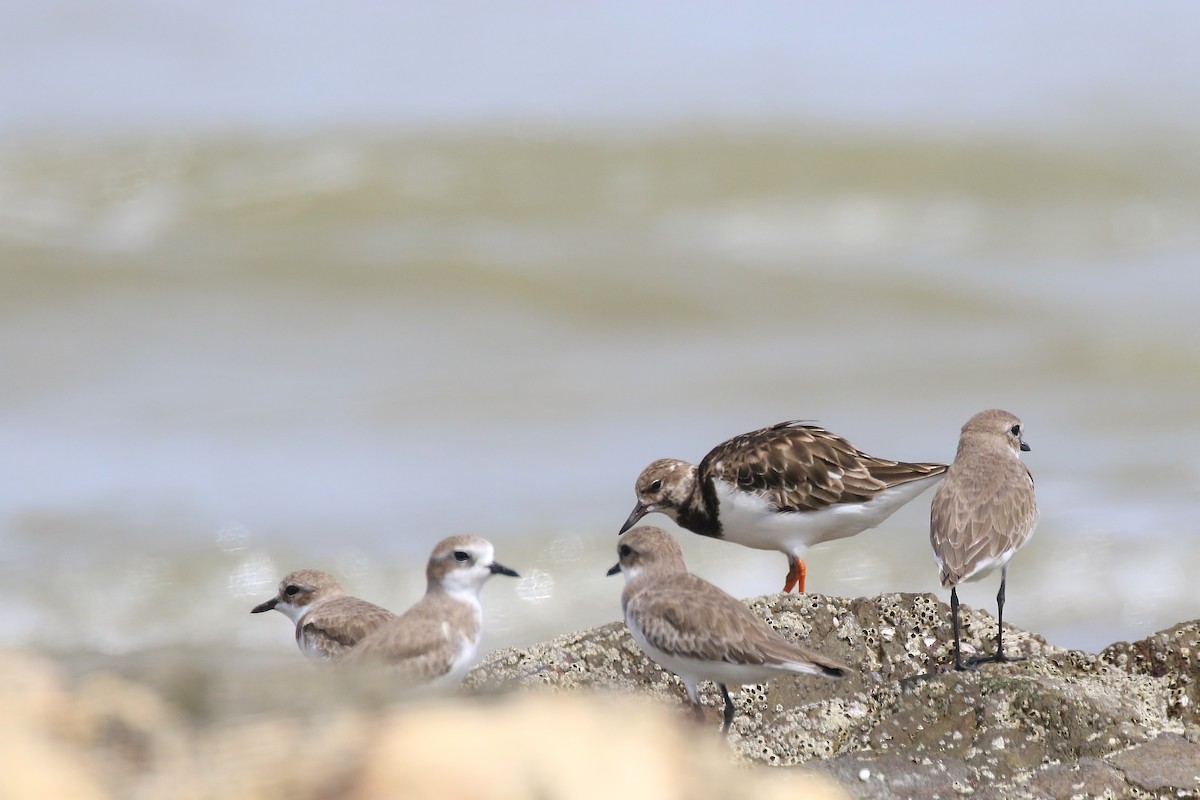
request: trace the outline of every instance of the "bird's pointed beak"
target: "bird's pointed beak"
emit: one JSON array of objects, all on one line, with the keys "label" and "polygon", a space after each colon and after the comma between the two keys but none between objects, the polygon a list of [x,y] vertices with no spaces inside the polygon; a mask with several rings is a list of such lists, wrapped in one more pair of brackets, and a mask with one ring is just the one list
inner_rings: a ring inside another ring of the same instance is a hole
[{"label": "bird's pointed beak", "polygon": [[496,562],[493,562],[489,568],[492,574],[498,574],[520,578],[519,574],[515,571]]},{"label": "bird's pointed beak", "polygon": [[617,534],[619,535],[623,534],[636,524],[639,520],[653,509],[645,505],[639,501],[635,506],[633,510]]},{"label": "bird's pointed beak", "polygon": [[1029,445],[1022,439],[1020,442],[1020,450],[1024,452],[1028,452],[1032,450]]},{"label": "bird's pointed beak", "polygon": [[251,611],[251,613],[260,613],[275,609],[278,602],[278,597],[274,597],[254,607]]},{"label": "bird's pointed beak", "polygon": [[619,562],[616,564],[607,571],[606,575],[610,577],[617,574],[621,572],[621,567]]}]

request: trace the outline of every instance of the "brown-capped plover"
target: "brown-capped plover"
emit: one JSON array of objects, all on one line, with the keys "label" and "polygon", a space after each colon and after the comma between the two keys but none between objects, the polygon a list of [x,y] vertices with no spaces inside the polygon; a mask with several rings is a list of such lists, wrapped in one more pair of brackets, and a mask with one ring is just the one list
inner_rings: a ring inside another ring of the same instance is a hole
[{"label": "brown-capped plover", "polygon": [[300,650],[311,659],[321,662],[337,662],[368,634],[395,617],[389,610],[349,595],[332,575],[324,571],[306,569],[290,573],[280,582],[276,596],[254,607],[250,613],[278,610],[295,623],[295,637]]},{"label": "brown-capped plover", "polygon": [[930,538],[943,587],[950,587],[956,669],[965,669],[961,657],[958,613],[959,605],[956,588],[959,583],[978,580],[997,568],[1001,569],[1001,580],[997,600],[999,628],[995,655],[972,660],[971,665],[989,661],[1010,661],[1003,653],[1003,614],[1008,561],[1032,536],[1038,517],[1033,478],[1018,453],[1031,450],[1022,437],[1023,427],[1019,418],[1006,411],[994,409],[977,413],[962,427],[956,457],[932,500]]},{"label": "brown-capped plover", "polygon": [[848,666],[790,642],[759,618],[745,604],[687,570],[680,547],[671,535],[658,527],[638,527],[623,535],[618,546],[619,562],[608,571],[609,576],[622,572],[627,580],[621,596],[625,620],[634,640],[653,661],[681,676],[696,716],[703,718],[696,687],[700,680],[711,680],[719,685],[725,703],[723,731],[729,731],[735,710],[726,685],[760,684],[786,673],[816,675],[839,678],[848,673]]},{"label": "brown-capped plover", "polygon": [[641,472],[635,484],[637,503],[619,533],[624,533],[649,512],[662,512],[693,533],[735,542],[751,548],[781,551],[788,559],[789,569],[782,592],[805,591],[807,569],[803,557],[811,545],[854,535],[879,524],[942,477],[947,468],[945,464],[901,462],[874,457],[859,450],[845,439],[808,422],[789,421],[737,436],[714,447],[697,465],[675,459],[656,459]]},{"label": "brown-capped plover", "polygon": [[447,538],[438,543],[431,553],[426,570],[427,592],[417,603],[364,638],[345,663],[379,665],[408,684],[457,683],[473,662],[482,633],[483,617],[479,594],[484,583],[495,574],[519,577],[515,571],[495,562],[493,545],[480,537],[461,535]]}]

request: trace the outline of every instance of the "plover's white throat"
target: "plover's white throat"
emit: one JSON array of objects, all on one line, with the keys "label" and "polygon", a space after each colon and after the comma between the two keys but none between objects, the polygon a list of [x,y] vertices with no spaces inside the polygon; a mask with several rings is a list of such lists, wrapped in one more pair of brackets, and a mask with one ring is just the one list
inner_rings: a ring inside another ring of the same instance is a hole
[{"label": "plover's white throat", "polygon": [[786,673],[841,677],[850,669],[844,664],[790,642],[754,614],[745,604],[708,582],[688,572],[678,543],[663,529],[648,526],[636,528],[623,535],[618,546],[619,561],[607,574],[625,573],[626,584],[621,596],[626,623],[635,641],[652,660],[682,677],[696,715],[703,717],[696,686],[701,679],[717,682],[725,702],[723,730],[728,731],[735,711],[726,686],[764,683]]},{"label": "plover's white throat", "polygon": [[274,609],[284,614],[296,625],[295,634],[297,643],[302,653],[314,660],[322,662],[337,662],[365,636],[395,616],[390,611],[369,602],[347,595],[337,580],[327,572],[307,569],[290,573],[280,582],[276,596],[254,607],[250,613],[260,613]]},{"label": "plover's white throat", "polygon": [[672,458],[654,461],[642,471],[635,484],[637,503],[619,533],[624,533],[649,512],[662,512],[693,533],[732,541],[752,548],[781,551],[788,559],[789,569],[783,591],[805,591],[807,569],[802,557],[813,544],[851,536],[876,526],[909,501],[941,479],[947,465],[936,463],[911,463],[882,459],[863,453],[843,438],[808,422],[790,421],[737,436],[716,446],[696,465]]},{"label": "plover's white throat", "polygon": [[518,577],[518,573],[494,561],[494,547],[486,540],[473,536],[454,536],[443,540],[433,549],[426,569],[427,585],[426,594],[416,604],[363,639],[347,659],[347,663],[380,665],[407,683],[457,683],[472,663],[482,634],[483,618],[479,594],[484,583],[495,574]]},{"label": "plover's white throat", "polygon": [[930,538],[943,587],[950,587],[956,669],[964,669],[961,656],[956,585],[977,580],[998,568],[1002,571],[997,601],[999,629],[995,655],[971,662],[1007,661],[1003,651],[1003,612],[1008,563],[1017,550],[1029,540],[1039,518],[1032,475],[1020,459],[1019,452],[1031,450],[1022,438],[1023,426],[1017,417],[1006,411],[992,409],[975,414],[962,428],[956,456],[932,501]]}]

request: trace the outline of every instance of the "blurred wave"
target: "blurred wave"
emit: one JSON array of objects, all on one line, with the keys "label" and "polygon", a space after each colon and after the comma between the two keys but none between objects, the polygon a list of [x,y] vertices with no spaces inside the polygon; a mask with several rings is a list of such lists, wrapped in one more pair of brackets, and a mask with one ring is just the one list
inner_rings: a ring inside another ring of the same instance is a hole
[{"label": "blurred wave", "polygon": [[[1200,505],[1200,342],[1195,323],[1200,194],[1194,138],[1163,135],[1136,146],[888,134],[843,136],[783,128],[748,133],[690,130],[647,137],[420,136],[376,131],[280,137],[236,135],[10,139],[0,147],[0,369],[0,438],[9,454],[0,473],[0,641],[74,652],[119,653],[211,643],[294,657],[287,623],[248,616],[282,573],[304,565],[331,568],[363,595],[399,609],[419,596],[427,549],[445,534],[469,530],[490,537],[525,580],[485,590],[492,647],[616,619],[619,584],[603,579],[639,468],[658,456],[697,458],[723,437],[786,418],[816,418],[868,451],[899,458],[951,459],[960,424],[980,407],[1007,406],[1025,418],[1044,517],[1034,544],[1014,562],[1008,601],[1012,622],[1056,635],[1055,644],[1098,646],[1197,614],[1196,598],[1180,565],[1194,560]],[[813,590],[836,593],[939,590],[927,545],[926,496],[875,532],[813,551]],[[743,596],[777,590],[782,559],[682,534],[693,568]],[[992,586],[965,600],[988,605]]]}]

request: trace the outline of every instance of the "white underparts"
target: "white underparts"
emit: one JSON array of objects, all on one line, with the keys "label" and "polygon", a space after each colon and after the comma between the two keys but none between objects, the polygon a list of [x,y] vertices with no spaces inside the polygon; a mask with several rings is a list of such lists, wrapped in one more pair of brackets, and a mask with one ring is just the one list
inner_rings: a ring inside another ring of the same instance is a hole
[{"label": "white underparts", "polygon": [[851,536],[880,524],[901,507],[941,479],[941,474],[902,484],[883,490],[865,503],[839,503],[817,511],[780,512],[772,509],[766,496],[738,490],[731,484],[719,480],[715,482],[723,538],[755,549],[776,550],[800,557],[811,545]]}]

